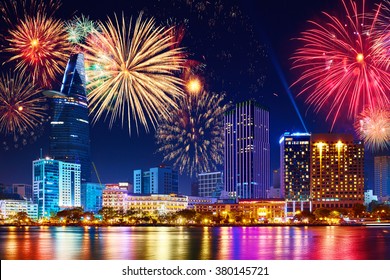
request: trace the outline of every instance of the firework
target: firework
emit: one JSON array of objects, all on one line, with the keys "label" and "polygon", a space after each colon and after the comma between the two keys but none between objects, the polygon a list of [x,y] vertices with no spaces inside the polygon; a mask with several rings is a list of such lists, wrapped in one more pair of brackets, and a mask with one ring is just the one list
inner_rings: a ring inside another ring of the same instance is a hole
[{"label": "firework", "polygon": [[378,30],[380,31],[375,33],[378,34],[377,41],[377,45],[378,47],[374,50],[377,55],[381,58],[381,62],[383,62],[385,68],[390,70],[390,12],[390,1],[384,1],[379,7],[382,12],[378,16]]},{"label": "firework", "polygon": [[14,28],[9,30],[10,37],[6,38],[9,46],[4,50],[12,55],[7,62],[16,62],[16,70],[18,70],[23,74],[29,73],[32,77],[34,83],[44,87],[50,87],[56,79],[57,75],[63,71],[66,64],[70,48],[67,42],[67,35],[63,23],[59,20],[48,18],[44,13],[39,13],[33,17],[28,16],[24,19],[20,20],[18,24]]},{"label": "firework", "polygon": [[85,42],[86,40],[89,35],[93,34],[98,31],[98,27],[96,23],[95,22],[90,20],[88,16],[86,16],[82,15],[81,17],[77,17],[77,16],[72,20],[66,23],[66,28],[68,35],[68,41],[74,44],[86,43]]},{"label": "firework", "polygon": [[158,151],[164,154],[164,161],[172,162],[174,167],[178,169],[181,174],[186,173],[190,175],[216,170],[216,164],[222,164],[223,158],[223,114],[227,109],[226,105],[222,105],[223,99],[223,95],[211,94],[204,91],[195,94],[189,94],[180,101],[179,108],[171,113],[169,117],[162,120],[157,129],[156,138],[160,147]]},{"label": "firework", "polygon": [[385,108],[366,108],[359,116],[355,124],[355,129],[360,138],[364,141],[368,148],[372,148],[374,150],[378,150],[388,148],[390,147],[390,111],[389,107]]},{"label": "firework", "polygon": [[370,16],[366,15],[363,8],[363,12],[359,12],[357,6],[353,1],[348,2],[342,1],[347,16],[346,21],[324,12],[325,22],[310,22],[314,27],[302,33],[302,37],[297,39],[304,44],[295,53],[293,57],[293,68],[303,69],[303,73],[293,85],[302,84],[302,90],[297,95],[308,94],[306,101],[316,112],[328,107],[327,119],[332,118],[332,128],[338,118],[346,111],[349,119],[354,118],[365,107],[375,107],[379,104],[388,106],[390,102],[388,94],[390,87],[390,75],[383,62],[383,53],[386,51],[376,38],[381,37],[381,29],[377,28],[377,19],[381,12],[381,6]]},{"label": "firework", "polygon": [[127,115],[129,134],[131,134],[131,118],[135,122],[137,133],[139,129],[139,122],[143,125],[146,131],[149,131],[149,122],[155,127],[158,120],[158,114],[168,116],[171,109],[177,107],[175,99],[183,95],[181,87],[182,80],[174,76],[175,72],[180,71],[183,63],[182,49],[172,47],[171,30],[156,26],[153,18],[143,21],[141,13],[133,26],[131,18],[127,25],[124,17],[119,21],[117,17],[113,20],[109,18],[106,23],[99,22],[98,25],[101,32],[95,32],[83,47],[86,53],[86,74],[89,81],[87,85],[90,108],[96,122],[106,111],[106,117],[111,113],[110,128],[118,116],[122,118],[122,127]]},{"label": "firework", "polygon": [[45,98],[40,94],[41,90],[32,84],[30,79],[23,75],[15,71],[16,74],[12,75],[8,73],[0,76],[0,132],[3,136],[12,135],[15,139],[19,136],[27,134],[33,134],[36,129],[41,125],[46,116]]}]

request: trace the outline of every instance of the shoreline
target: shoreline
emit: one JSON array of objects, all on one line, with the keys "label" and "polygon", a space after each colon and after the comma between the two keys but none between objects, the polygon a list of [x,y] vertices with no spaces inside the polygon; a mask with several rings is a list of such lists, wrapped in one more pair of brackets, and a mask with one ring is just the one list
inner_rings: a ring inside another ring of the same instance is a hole
[{"label": "shoreline", "polygon": [[0,225],[0,227],[39,227],[43,226],[48,227],[200,227],[198,228],[205,227],[325,227],[330,226],[351,227],[355,227],[380,226],[389,226],[389,224],[380,224],[382,223],[366,225],[362,223],[350,224],[274,224],[270,223],[266,224],[259,224],[243,225],[245,224],[237,225],[230,224],[212,225],[202,225],[198,224],[184,225],[176,224],[172,225],[166,224],[66,224],[68,225],[60,224],[42,224],[36,223],[38,224],[4,224]]}]

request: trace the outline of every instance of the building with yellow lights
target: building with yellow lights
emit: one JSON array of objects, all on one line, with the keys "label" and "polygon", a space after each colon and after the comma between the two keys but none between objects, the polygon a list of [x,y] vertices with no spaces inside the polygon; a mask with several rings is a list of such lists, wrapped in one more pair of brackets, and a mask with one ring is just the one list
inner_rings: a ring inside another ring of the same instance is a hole
[{"label": "building with yellow lights", "polygon": [[181,196],[173,194],[169,195],[163,194],[152,194],[150,195],[129,195],[127,198],[127,209],[137,211],[164,214],[162,213],[176,212],[182,210],[187,209],[188,203],[188,197],[184,196]]},{"label": "building with yellow lights", "polygon": [[352,135],[346,134],[312,134],[311,139],[310,164],[310,190],[313,209],[320,208],[352,208],[354,204],[363,204],[364,200],[364,145],[360,142],[354,142]]}]

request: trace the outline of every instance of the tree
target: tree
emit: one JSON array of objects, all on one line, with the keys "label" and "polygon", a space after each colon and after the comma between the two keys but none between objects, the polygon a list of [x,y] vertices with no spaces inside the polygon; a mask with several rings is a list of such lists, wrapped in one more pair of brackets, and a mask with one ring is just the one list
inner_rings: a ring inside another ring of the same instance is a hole
[{"label": "tree", "polygon": [[362,205],[364,204],[359,204],[357,203],[353,205],[352,212],[353,217],[362,217],[364,211],[365,212],[366,210],[366,206]]}]

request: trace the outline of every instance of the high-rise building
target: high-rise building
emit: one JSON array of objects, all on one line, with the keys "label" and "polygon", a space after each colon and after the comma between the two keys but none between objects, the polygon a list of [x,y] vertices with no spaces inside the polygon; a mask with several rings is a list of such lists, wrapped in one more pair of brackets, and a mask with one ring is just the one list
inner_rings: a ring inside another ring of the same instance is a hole
[{"label": "high-rise building", "polygon": [[360,142],[354,142],[352,135],[346,134],[312,134],[311,139],[311,173],[310,177],[311,183],[311,195],[313,204],[313,208],[352,208],[354,204],[363,204],[364,200],[364,145]]},{"label": "high-rise building", "polygon": [[148,171],[136,170],[133,171],[133,177],[134,193],[139,194],[178,194],[178,172],[169,167],[163,166],[158,167],[150,168]]},{"label": "high-rise building", "polygon": [[310,138],[311,134],[307,133],[289,133],[287,132],[282,135],[279,142],[280,146],[280,183],[282,196],[284,196],[287,201],[309,201],[310,195]]},{"label": "high-rise building", "polygon": [[105,185],[99,183],[95,183],[87,182],[81,184],[81,204],[85,212],[86,211],[96,213],[102,208],[103,195],[103,191],[105,187]]},{"label": "high-rise building", "polygon": [[208,172],[206,173],[202,173],[198,174],[198,196],[203,197],[211,197],[220,195],[221,190],[217,191],[223,186],[223,172]]},{"label": "high-rise building", "polygon": [[88,110],[88,105],[85,86],[86,81],[85,78],[84,59],[83,54],[72,54],[69,60],[64,75],[60,92],[52,95],[52,112],[50,142],[50,154],[53,159],[71,163],[77,163],[81,165],[81,177],[83,182],[89,182],[91,175],[90,144]]},{"label": "high-rise building", "polygon": [[382,202],[389,201],[390,191],[390,156],[375,156],[374,159],[374,194],[377,195],[378,199]]},{"label": "high-rise building", "polygon": [[235,108],[229,111],[225,115],[224,179],[225,191],[231,196],[242,198],[267,198],[267,191],[270,187],[270,155],[269,132],[269,110],[251,100],[242,103],[236,104]]},{"label": "high-rise building", "polygon": [[64,162],[47,158],[33,161],[33,202],[38,204],[38,218],[49,217],[62,209],[82,206],[81,205],[81,191],[80,164]]}]

